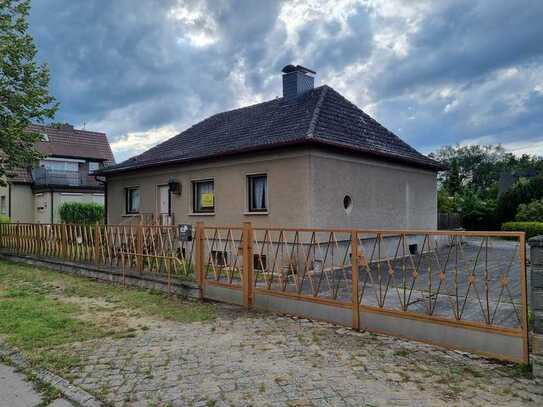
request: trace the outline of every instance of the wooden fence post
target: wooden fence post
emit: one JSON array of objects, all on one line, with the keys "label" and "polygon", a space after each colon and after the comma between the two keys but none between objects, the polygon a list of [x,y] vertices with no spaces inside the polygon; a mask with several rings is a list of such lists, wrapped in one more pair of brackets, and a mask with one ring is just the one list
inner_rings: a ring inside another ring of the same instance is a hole
[{"label": "wooden fence post", "polygon": [[204,272],[204,242],[205,236],[204,227],[204,223],[200,221],[196,222],[195,241],[195,263],[196,281],[199,287],[200,293],[200,299],[203,299],[204,281],[205,277]]},{"label": "wooden fence post", "polygon": [[144,238],[143,234],[144,232],[142,223],[140,222],[137,227],[136,232],[136,257],[135,255],[137,268],[139,272],[143,272],[144,270],[144,259],[143,255],[144,249]]},{"label": "wooden fence post", "polygon": [[351,233],[351,255],[352,277],[352,327],[355,331],[360,329],[360,321],[359,294],[359,250],[358,233],[355,229]]},{"label": "wooden fence post", "polygon": [[62,258],[66,260],[68,256],[67,227],[66,223],[62,224],[61,239],[62,254]]},{"label": "wooden fence post", "polygon": [[243,227],[243,302],[245,307],[250,308],[254,302],[254,284],[253,261],[253,231],[251,222],[244,222]]},{"label": "wooden fence post", "polygon": [[94,245],[95,265],[100,265],[100,248],[101,250],[100,241],[100,226],[98,222],[95,224],[94,235]]}]

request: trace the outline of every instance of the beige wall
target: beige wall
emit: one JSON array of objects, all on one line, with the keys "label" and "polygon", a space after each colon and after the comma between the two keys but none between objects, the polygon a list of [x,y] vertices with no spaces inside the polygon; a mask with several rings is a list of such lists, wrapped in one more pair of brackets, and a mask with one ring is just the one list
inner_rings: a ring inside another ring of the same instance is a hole
[{"label": "beige wall", "polygon": [[[9,216],[9,186],[0,186],[0,215]],[[5,206],[6,207],[1,207],[3,201]]]},{"label": "beige wall", "polygon": [[19,222],[26,223],[34,221],[34,199],[31,188],[29,184],[11,184],[11,222]]},{"label": "beige wall", "polygon": [[[249,158],[230,158],[204,164],[190,165],[170,169],[150,170],[136,174],[125,174],[108,178],[108,223],[119,223],[126,219],[125,210],[125,188],[136,186],[140,188],[141,201],[140,212],[158,214],[158,186],[167,184],[170,177],[175,177],[177,182],[181,183],[182,191],[181,195],[172,195],[172,208],[175,223],[193,223],[197,221],[203,221],[210,224],[239,224],[245,221],[251,221],[255,225],[288,225],[301,227],[307,225],[309,221],[308,199],[309,193],[309,154],[306,150],[297,152],[285,152],[281,154],[256,154]],[[268,215],[245,214],[247,207],[247,174],[267,173],[268,191]],[[214,178],[215,198],[215,215],[192,214],[192,191],[191,180]]]},{"label": "beige wall", "polygon": [[[181,166],[171,169],[149,170],[134,174],[124,174],[108,178],[108,223],[120,223],[130,218],[125,213],[125,187],[139,187],[141,198],[140,213],[158,214],[158,185],[167,184],[170,177],[175,177],[182,187],[182,195],[172,195],[172,208],[175,223],[193,223],[200,220],[210,224],[239,224],[244,221],[252,221],[255,226],[325,227],[390,228],[436,228],[436,176],[435,172],[379,161],[328,153],[309,148],[295,152],[255,155],[251,158],[231,158],[199,165]],[[247,188],[246,175],[265,172],[268,176],[268,197],[269,215],[247,215]],[[192,215],[192,193],[191,180],[213,178],[215,182],[215,215]],[[344,211],[343,198],[347,193],[353,198],[353,207],[349,215]]]},{"label": "beige wall", "polygon": [[[310,162],[312,178],[310,200],[311,211],[310,220],[311,225],[326,227],[389,228],[408,228],[437,229],[437,181],[435,172],[374,160],[329,153],[313,150],[310,155]],[[349,213],[344,208],[343,201],[345,194],[352,197],[352,208]]]},{"label": "beige wall", "polygon": [[34,203],[34,217],[33,222],[38,223],[51,223],[51,192],[42,192],[40,193],[35,193],[33,197]]}]

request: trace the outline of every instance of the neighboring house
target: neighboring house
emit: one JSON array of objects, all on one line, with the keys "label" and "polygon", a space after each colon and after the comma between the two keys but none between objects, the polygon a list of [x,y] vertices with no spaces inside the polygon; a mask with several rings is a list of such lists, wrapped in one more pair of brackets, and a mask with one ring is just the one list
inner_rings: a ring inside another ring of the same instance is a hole
[{"label": "neighboring house", "polygon": [[198,221],[219,225],[252,221],[256,226],[275,225],[297,227],[436,228],[437,215],[436,192],[436,174],[444,166],[418,152],[381,125],[329,86],[314,87],[314,72],[302,67],[289,65],[283,69],[283,97],[262,103],[213,115],[172,138],[133,158],[100,171],[107,179],[106,207],[109,223],[125,223],[127,218],[150,214],[162,219],[163,223],[191,223]]},{"label": "neighboring house", "polygon": [[65,124],[56,126],[31,125],[28,130],[42,135],[42,141],[37,143],[36,147],[45,157],[33,166],[18,169],[7,179],[8,187],[0,187],[0,213],[9,216],[13,222],[48,223],[60,223],[59,208],[64,202],[89,202],[104,203],[104,185],[95,179],[94,172],[115,162],[106,134],[74,129],[72,125]]}]

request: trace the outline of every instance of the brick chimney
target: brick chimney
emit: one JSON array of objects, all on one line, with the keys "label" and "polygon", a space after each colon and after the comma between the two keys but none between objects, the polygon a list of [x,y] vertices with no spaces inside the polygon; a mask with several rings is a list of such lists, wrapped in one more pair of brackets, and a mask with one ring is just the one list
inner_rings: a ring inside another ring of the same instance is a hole
[{"label": "brick chimney", "polygon": [[282,75],[283,85],[283,97],[287,100],[292,100],[308,91],[312,90],[314,87],[314,75],[317,73],[314,71],[299,65],[287,65],[282,69],[283,77]]}]

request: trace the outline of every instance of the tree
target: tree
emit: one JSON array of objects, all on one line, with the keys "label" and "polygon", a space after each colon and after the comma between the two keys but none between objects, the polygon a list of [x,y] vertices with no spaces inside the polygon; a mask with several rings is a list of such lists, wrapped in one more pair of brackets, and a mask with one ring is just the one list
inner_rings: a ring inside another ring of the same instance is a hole
[{"label": "tree", "polygon": [[47,119],[52,119],[59,106],[48,92],[49,74],[47,66],[36,62],[37,49],[31,36],[28,32],[28,16],[30,9],[30,0],[0,0],[0,185],[5,185],[5,177],[16,168],[27,166],[40,157],[35,147],[35,143],[40,140],[40,134],[24,131],[31,123],[42,123]]},{"label": "tree", "polygon": [[510,153],[506,153],[503,147],[499,145],[473,145],[463,146],[457,145],[455,146],[446,146],[429,156],[449,165],[449,170],[445,171],[440,174],[440,183],[448,190],[449,194],[453,195],[459,192],[458,187],[468,188],[487,198],[495,198],[496,189],[495,187],[499,179],[507,164],[511,164],[516,162],[514,156]]},{"label": "tree", "polygon": [[459,194],[462,190],[462,177],[460,174],[460,167],[458,159],[453,159],[450,165],[449,173],[443,185],[445,189],[450,195],[454,195]]}]

